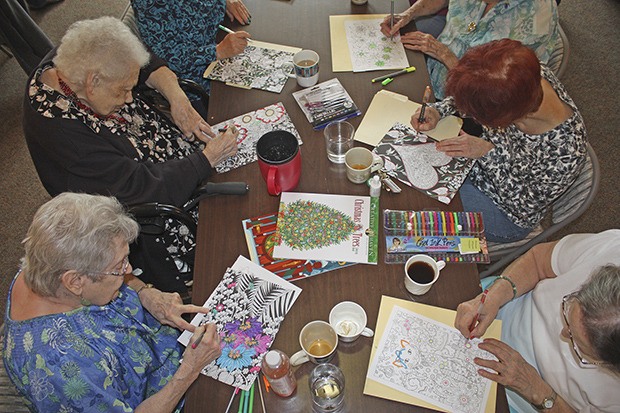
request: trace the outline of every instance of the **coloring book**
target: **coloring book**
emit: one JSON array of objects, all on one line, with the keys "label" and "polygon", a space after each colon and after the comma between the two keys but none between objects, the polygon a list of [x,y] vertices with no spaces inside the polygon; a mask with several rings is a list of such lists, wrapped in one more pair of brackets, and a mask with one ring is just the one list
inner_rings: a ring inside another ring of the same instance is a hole
[{"label": "coloring book", "polygon": [[278,103],[244,114],[212,126],[212,130],[216,131],[231,125],[235,126],[239,132],[237,139],[237,145],[238,149],[237,153],[218,164],[215,168],[218,173],[224,173],[257,160],[256,149],[256,143],[261,136],[268,132],[276,130],[284,130],[293,134],[297,139],[300,145],[303,143],[300,136],[282,103]]},{"label": "coloring book", "polygon": [[[477,374],[478,367],[473,361],[474,357],[497,360],[492,354],[478,348],[479,339],[468,340],[452,326],[456,312],[454,311],[390,297],[383,296],[377,322],[376,332],[364,390],[365,394],[448,412],[473,413],[494,412],[497,384]],[[495,320],[488,329],[485,337],[499,338],[501,331],[501,321]]]},{"label": "coloring book", "polygon": [[411,127],[397,122],[375,148],[374,152],[383,158],[386,172],[391,176],[412,187],[445,204],[449,204],[457,193],[472,167],[475,160],[466,158],[453,158],[435,148],[435,142]]},{"label": "coloring book", "polygon": [[383,34],[380,29],[380,24],[384,19],[376,19],[372,20],[363,20],[345,21],[345,29],[353,71],[358,72],[378,70],[397,69],[402,69],[409,66],[408,61],[403,44],[400,41],[400,35],[396,35],[391,39]]},{"label": "coloring book", "polygon": [[251,260],[280,277],[288,281],[292,282],[351,265],[354,263],[319,260],[311,260],[277,259],[273,258],[274,238],[276,232],[277,214],[273,213],[253,218],[242,220],[243,229],[245,234]]},{"label": "coloring book", "polygon": [[366,196],[357,196],[284,192],[281,196],[277,222],[277,230],[273,255],[276,258],[338,261],[377,264],[378,239],[379,199]]},{"label": "coloring book", "polygon": [[[196,315],[191,323],[196,326],[214,322],[221,339],[220,345],[222,352],[218,358],[203,369],[202,373],[219,381],[244,390],[249,390],[260,369],[263,356],[270,348],[284,318],[301,292],[300,288],[280,278],[244,257],[240,255],[233,266],[227,269],[221,281],[203,306],[212,309],[210,313]],[[177,340],[187,347],[193,334],[185,330]]]}]

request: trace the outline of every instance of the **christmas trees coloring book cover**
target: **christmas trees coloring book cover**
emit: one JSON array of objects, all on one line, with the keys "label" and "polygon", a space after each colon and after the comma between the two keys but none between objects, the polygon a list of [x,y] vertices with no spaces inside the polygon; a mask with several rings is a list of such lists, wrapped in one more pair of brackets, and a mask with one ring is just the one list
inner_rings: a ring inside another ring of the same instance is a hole
[{"label": "christmas trees coloring book cover", "polygon": [[379,208],[378,198],[371,198],[367,196],[357,196],[284,192],[281,196],[273,256],[280,259],[297,259],[341,261],[376,264],[378,252],[378,230]]}]

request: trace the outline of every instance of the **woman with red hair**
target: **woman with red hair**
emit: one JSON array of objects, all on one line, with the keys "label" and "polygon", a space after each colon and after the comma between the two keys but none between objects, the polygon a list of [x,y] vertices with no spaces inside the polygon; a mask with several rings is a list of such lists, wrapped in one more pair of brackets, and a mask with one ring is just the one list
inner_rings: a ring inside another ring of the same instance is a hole
[{"label": "woman with red hair", "polygon": [[586,132],[582,117],[573,101],[550,69],[541,64],[533,51],[516,40],[502,39],[470,49],[449,72],[446,85],[447,99],[428,106],[423,122],[418,121],[419,111],[411,118],[412,126],[421,132],[433,129],[441,118],[455,113],[471,118],[482,126],[481,137],[473,136],[461,130],[459,136],[437,143],[437,148],[450,156],[477,159],[460,192],[465,211],[483,211],[486,237],[492,242],[512,242],[524,238],[542,219],[547,207],[573,183],[580,172],[586,157]]}]

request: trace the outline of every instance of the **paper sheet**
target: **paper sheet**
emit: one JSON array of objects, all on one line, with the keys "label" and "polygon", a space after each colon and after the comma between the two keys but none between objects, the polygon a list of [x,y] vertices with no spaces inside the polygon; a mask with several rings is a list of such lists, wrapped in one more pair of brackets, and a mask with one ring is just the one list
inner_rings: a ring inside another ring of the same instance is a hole
[{"label": "paper sheet", "polygon": [[[411,311],[449,326],[453,325],[455,315],[455,311],[394,298],[383,295],[378,316],[375,332],[375,336],[371,353],[369,366],[375,357],[380,341],[386,330],[389,318],[395,306]],[[374,380],[367,377],[364,389],[364,394],[370,395],[400,402],[424,407],[447,412],[449,410],[412,396],[406,393],[396,390],[391,387]],[[492,382],[487,402],[484,411],[490,413],[495,411],[497,384]],[[495,320],[491,325],[483,338],[491,337],[499,339],[501,335],[501,321]]]},{"label": "paper sheet", "polygon": [[[405,96],[385,90],[381,90],[376,93],[357,130],[354,139],[360,142],[376,146],[397,121],[405,125],[410,125],[410,118],[421,105],[421,104],[411,101]],[[462,120],[454,116],[448,116],[440,121],[435,129],[425,133],[436,140],[442,140],[457,136],[462,124]]]}]

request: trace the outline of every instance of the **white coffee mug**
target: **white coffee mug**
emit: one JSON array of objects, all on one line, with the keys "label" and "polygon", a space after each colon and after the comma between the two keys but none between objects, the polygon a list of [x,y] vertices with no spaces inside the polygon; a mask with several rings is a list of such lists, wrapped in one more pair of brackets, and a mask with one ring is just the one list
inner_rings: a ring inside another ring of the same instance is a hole
[{"label": "white coffee mug", "polygon": [[299,342],[302,349],[291,356],[290,359],[291,365],[297,366],[309,361],[315,364],[325,363],[329,362],[335,353],[338,342],[338,337],[335,331],[328,322],[319,320],[308,322],[302,329],[299,336]]},{"label": "white coffee mug", "polygon": [[405,288],[412,294],[417,295],[422,295],[429,291],[431,287],[437,280],[441,271],[445,266],[445,261],[436,261],[430,256],[422,254],[417,254],[409,258],[406,263],[404,269],[405,274],[404,277]]},{"label": "white coffee mug", "polygon": [[359,184],[366,182],[370,177],[371,173],[383,168],[383,159],[366,148],[360,147],[355,147],[346,152],[345,161],[347,177],[351,182]]},{"label": "white coffee mug", "polygon": [[[308,87],[313,86],[318,82],[319,76],[319,55],[315,51],[309,50],[301,50],[294,55],[292,63],[288,62],[282,66],[288,76],[292,78],[296,78],[298,85],[305,88]],[[292,69],[295,73],[290,73]]]},{"label": "white coffee mug", "polygon": [[360,305],[351,301],[343,301],[334,306],[330,312],[329,317],[329,322],[336,332],[340,340],[344,342],[350,342],[354,341],[361,335],[368,337],[374,337],[374,332],[370,328],[366,327],[367,319],[366,311]]}]

